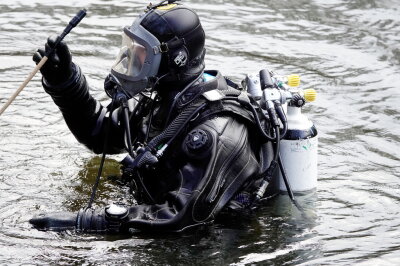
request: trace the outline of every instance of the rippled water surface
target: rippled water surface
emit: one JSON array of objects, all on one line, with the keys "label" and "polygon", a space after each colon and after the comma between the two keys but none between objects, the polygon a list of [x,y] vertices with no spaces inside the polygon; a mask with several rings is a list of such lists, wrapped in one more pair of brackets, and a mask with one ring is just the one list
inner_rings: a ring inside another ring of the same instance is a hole
[{"label": "rippled water surface", "polygon": [[[304,110],[317,126],[320,135],[319,160],[319,183],[317,193],[298,196],[298,200],[305,209],[308,217],[301,216],[285,195],[277,197],[249,219],[238,219],[229,223],[216,224],[206,230],[180,235],[113,237],[67,233],[40,232],[31,228],[27,221],[33,215],[45,211],[76,210],[87,201],[100,160],[75,140],[49,96],[44,93],[38,75],[0,118],[0,264],[119,264],[124,263],[160,265],[191,264],[200,265],[337,264],[396,265],[400,259],[400,145],[400,93],[400,3],[395,0],[329,0],[273,1],[206,0],[202,1],[185,1],[199,13],[207,35],[207,69],[217,69],[238,82],[247,74],[267,67],[282,74],[301,73],[303,86],[318,89],[318,99]],[[74,61],[80,65],[92,87],[91,91],[98,100],[108,102],[102,86],[119,46],[121,28],[130,23],[144,7],[142,0],[97,0],[64,1],[54,0],[6,1],[0,0],[0,104],[4,103],[34,67],[31,57],[34,51],[43,45],[48,36],[58,34],[73,15],[82,7],[88,8],[88,17],[65,39],[72,50]],[[127,191],[119,187],[111,180],[105,180],[101,185],[96,204],[101,206],[110,201],[132,201]],[[116,160],[109,158],[104,177],[119,173]]]}]

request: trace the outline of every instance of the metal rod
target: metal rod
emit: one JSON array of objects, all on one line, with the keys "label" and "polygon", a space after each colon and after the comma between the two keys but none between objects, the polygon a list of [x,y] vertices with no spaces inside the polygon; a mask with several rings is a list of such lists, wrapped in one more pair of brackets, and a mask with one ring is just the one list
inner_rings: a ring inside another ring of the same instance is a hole
[{"label": "metal rod", "polygon": [[47,61],[49,57],[45,56],[42,59],[28,76],[25,80],[20,86],[8,100],[2,107],[0,110],[0,116],[8,107],[15,99],[19,94],[26,86],[30,81],[36,74]]},{"label": "metal rod", "polygon": [[54,46],[42,59],[28,76],[25,80],[20,86],[8,100],[2,107],[0,110],[0,116],[15,99],[19,94],[27,85],[36,74],[47,61],[48,60],[48,56],[55,50],[58,45],[64,38],[74,27],[78,25],[81,20],[86,16],[86,11],[87,10],[83,9],[78,12],[76,16],[74,16],[64,30],[61,35],[58,36]]}]

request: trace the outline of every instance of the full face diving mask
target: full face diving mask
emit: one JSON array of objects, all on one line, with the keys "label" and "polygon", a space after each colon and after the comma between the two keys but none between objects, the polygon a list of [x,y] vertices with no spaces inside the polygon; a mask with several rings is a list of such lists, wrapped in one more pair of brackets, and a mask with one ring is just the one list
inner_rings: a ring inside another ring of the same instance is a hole
[{"label": "full face diving mask", "polygon": [[122,36],[122,46],[115,62],[110,72],[117,78],[121,85],[123,91],[131,97],[143,91],[147,88],[151,87],[152,79],[156,77],[159,69],[161,58],[160,41],[140,24],[147,14],[145,14],[140,17],[129,27],[125,27]]}]

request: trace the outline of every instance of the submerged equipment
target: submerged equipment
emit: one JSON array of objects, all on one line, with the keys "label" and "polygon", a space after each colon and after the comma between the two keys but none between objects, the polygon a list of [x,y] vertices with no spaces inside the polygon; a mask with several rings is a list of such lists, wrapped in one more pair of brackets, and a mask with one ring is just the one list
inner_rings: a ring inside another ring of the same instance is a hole
[{"label": "submerged equipment", "polygon": [[55,43],[53,48],[47,53],[28,76],[25,80],[9,99],[3,106],[0,110],[0,115],[3,113],[19,94],[26,86],[47,61],[50,54],[53,53],[59,44],[72,29],[77,26],[82,19],[86,16],[86,9],[82,9],[74,16],[64,30],[61,35],[58,36]]}]

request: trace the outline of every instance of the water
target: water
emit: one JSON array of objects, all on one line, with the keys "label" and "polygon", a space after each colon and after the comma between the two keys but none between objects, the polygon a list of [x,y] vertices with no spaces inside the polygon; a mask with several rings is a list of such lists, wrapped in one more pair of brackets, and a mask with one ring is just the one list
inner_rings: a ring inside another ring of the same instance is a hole
[{"label": "water", "polygon": [[[199,14],[207,34],[207,69],[218,69],[238,82],[246,75],[267,67],[282,74],[301,73],[303,86],[318,89],[318,101],[305,107],[305,111],[316,124],[320,134],[318,191],[313,194],[298,196],[299,203],[306,209],[307,217],[302,216],[284,195],[279,196],[251,217],[224,224],[218,223],[207,229],[181,235],[110,237],[67,233],[42,232],[32,229],[27,221],[32,215],[47,211],[67,210],[74,211],[87,202],[100,159],[78,144],[67,128],[62,117],[48,95],[43,92],[38,75],[0,118],[0,264],[129,264],[172,265],[179,264],[242,265],[259,264],[292,265],[339,264],[384,265],[397,264],[400,257],[400,179],[399,122],[400,4],[394,0],[360,0],[244,1],[206,0],[201,2],[187,1]],[[91,91],[98,100],[108,102],[101,87],[119,47],[121,27],[129,24],[143,7],[142,1],[92,0],[68,1],[35,0],[27,1],[10,1],[0,0],[0,104],[4,103],[34,67],[31,57],[34,51],[43,45],[47,36],[58,34],[73,15],[82,7],[88,8],[88,16],[66,39],[72,51],[74,60],[80,65],[92,87]],[[119,187],[111,180],[105,180],[101,185],[96,204],[102,206],[112,200],[132,201],[127,191]],[[118,174],[118,168],[115,158],[109,158],[104,176]]]}]

